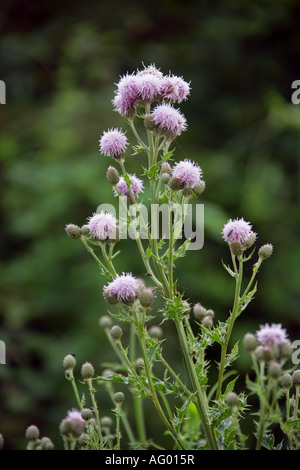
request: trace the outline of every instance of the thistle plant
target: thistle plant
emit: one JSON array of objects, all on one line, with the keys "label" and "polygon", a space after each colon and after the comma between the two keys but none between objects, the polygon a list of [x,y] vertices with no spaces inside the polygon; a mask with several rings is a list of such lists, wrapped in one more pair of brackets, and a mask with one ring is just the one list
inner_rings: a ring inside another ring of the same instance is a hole
[{"label": "thistle plant", "polygon": [[[268,243],[256,250],[257,236],[251,224],[242,218],[225,221],[221,236],[228,248],[229,263],[222,265],[233,281],[235,288],[232,307],[225,321],[218,321],[212,309],[203,306],[200,301],[192,306],[180,286],[175,269],[177,259],[190,255],[191,233],[182,232],[191,203],[201,197],[206,185],[201,167],[189,159],[176,162],[174,141],[188,128],[186,118],[177,106],[190,96],[190,85],[183,78],[172,75],[165,76],[153,65],[120,78],[113,101],[114,110],[124,119],[125,130],[116,128],[104,131],[99,142],[101,158],[107,158],[108,165],[106,177],[123,213],[119,217],[100,206],[81,226],[69,224],[65,228],[68,235],[81,242],[97,264],[103,288],[102,294],[109,308],[99,321],[118,362],[110,369],[96,371],[90,363],[82,364],[80,381],[85,384],[86,392],[80,396],[75,375],[76,361],[71,353],[63,361],[66,379],[71,383],[77,404],[62,421],[60,431],[66,449],[80,448],[98,450],[107,450],[162,448],[156,434],[148,434],[144,402],[151,401],[168,436],[170,449],[187,450],[251,449],[253,438],[242,431],[245,415],[254,416],[254,448],[299,449],[300,422],[298,416],[300,379],[298,371],[293,371],[288,362],[293,351],[287,333],[280,325],[263,325],[256,333],[248,332],[243,339],[244,352],[251,354],[253,366],[245,382],[238,385],[239,376],[232,367],[239,354],[239,343],[231,345],[231,336],[237,320],[254,298],[257,288],[257,276],[261,266],[272,254],[274,248]],[[126,234],[130,227],[145,275],[143,279],[130,272],[116,270],[115,260],[126,247]],[[185,363],[188,379],[182,379],[175,366],[165,359],[167,346],[164,330],[171,322],[174,326]],[[161,236],[157,216],[148,220],[141,207],[150,203],[151,211],[163,204],[167,204],[167,228]],[[139,174],[130,174],[127,169],[129,159],[138,158],[146,154],[147,167],[140,166]],[[107,392],[112,402],[112,416],[104,416],[97,395]],[[207,360],[207,350],[214,346],[221,355],[217,365]],[[252,276],[245,280],[244,264],[252,264]],[[133,401],[130,413],[126,413],[126,402],[129,394]],[[210,384],[208,371],[216,371],[217,381]],[[162,306],[158,311],[154,308],[159,297]],[[149,187],[150,201],[143,197]],[[249,402],[254,394],[256,409]]]}]

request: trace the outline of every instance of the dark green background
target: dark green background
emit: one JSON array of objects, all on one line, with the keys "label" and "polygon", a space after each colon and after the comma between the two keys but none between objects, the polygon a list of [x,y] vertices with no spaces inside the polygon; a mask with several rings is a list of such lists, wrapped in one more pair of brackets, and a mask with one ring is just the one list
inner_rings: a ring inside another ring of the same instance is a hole
[{"label": "dark green background", "polygon": [[[8,103],[0,109],[1,207],[1,287],[0,338],[6,342],[8,364],[0,366],[0,429],[6,441],[6,448],[25,448],[24,432],[27,425],[35,423],[61,447],[57,426],[68,410],[76,405],[70,384],[66,383],[62,366],[63,357],[71,351],[77,354],[78,368],[85,361],[91,361],[100,374],[103,362],[114,360],[97,321],[107,310],[101,292],[104,280],[99,277],[96,266],[81,244],[68,238],[64,231],[65,224],[71,222],[82,225],[101,202],[114,202],[110,185],[106,182],[105,173],[110,160],[100,155],[98,148],[99,137],[107,128],[124,126],[120,116],[112,110],[111,101],[119,76],[153,62],[165,75],[170,71],[191,82],[191,96],[180,108],[187,118],[188,129],[174,144],[176,161],[187,157],[198,162],[202,168],[207,187],[202,199],[205,205],[205,244],[202,250],[188,253],[178,264],[177,271],[181,288],[192,302],[198,301],[215,310],[217,320],[225,320],[233,298],[233,282],[221,266],[221,259],[229,260],[228,251],[219,234],[228,218],[243,217],[252,223],[260,244],[271,242],[274,246],[274,256],[260,269],[258,294],[235,328],[234,339],[240,339],[247,330],[254,331],[263,323],[282,323],[292,340],[300,338],[299,317],[299,205],[300,183],[299,149],[300,108],[291,103],[292,82],[300,78],[299,62],[300,44],[299,30],[300,8],[296,1],[281,0],[175,1],[60,1],[42,2],[38,0],[1,1],[0,79],[6,82]],[[118,269],[141,276],[145,274],[137,256],[133,255],[134,244],[121,242],[122,254],[118,260]],[[166,355],[182,369],[182,356],[168,324],[169,340],[166,345]],[[242,378],[249,365],[249,359],[242,347],[238,364]],[[110,412],[111,402],[99,392],[99,407],[106,413]],[[140,173],[140,156],[130,162],[130,170]],[[147,416],[149,428],[155,423],[150,405]],[[218,350],[211,355],[218,360]],[[252,270],[250,262],[246,275]]]}]

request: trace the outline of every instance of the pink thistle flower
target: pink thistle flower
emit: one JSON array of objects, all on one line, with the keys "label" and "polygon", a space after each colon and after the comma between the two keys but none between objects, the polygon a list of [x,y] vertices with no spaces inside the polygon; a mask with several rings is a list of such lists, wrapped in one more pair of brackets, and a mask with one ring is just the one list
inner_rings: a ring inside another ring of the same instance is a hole
[{"label": "pink thistle flower", "polygon": [[113,100],[112,102],[114,107],[114,110],[124,117],[131,119],[135,116],[136,108],[138,101],[137,99],[131,100],[127,99],[118,93]]},{"label": "pink thistle flower", "polygon": [[143,101],[148,101],[152,102],[160,97],[161,89],[161,84],[162,80],[154,74],[150,73],[146,73],[144,74],[138,75],[137,80],[137,90],[139,98]]},{"label": "pink thistle flower", "polygon": [[124,303],[129,304],[133,302],[136,298],[139,287],[139,283],[135,277],[133,277],[131,273],[122,273],[122,275],[117,275],[115,279],[105,286],[103,290],[103,294],[106,299],[115,299],[114,303],[120,301]]},{"label": "pink thistle flower", "polygon": [[288,341],[286,330],[282,328],[282,324],[272,324],[271,327],[268,323],[263,326],[260,326],[260,330],[255,333],[260,344],[264,346],[280,346]]},{"label": "pink thistle flower", "polygon": [[[143,184],[142,180],[141,180],[134,175],[128,175],[130,179],[130,187],[132,194],[136,200],[138,197],[140,192],[143,192]],[[128,197],[130,199],[131,197],[129,189],[127,183],[124,178],[125,177],[120,177],[119,181],[114,189],[115,196],[119,195]]]},{"label": "pink thistle flower", "polygon": [[250,223],[241,218],[242,219],[236,219],[232,221],[231,219],[225,224],[222,232],[223,238],[228,244],[236,243],[240,243],[242,244],[246,243],[249,238],[253,232],[251,231],[252,227]]},{"label": "pink thistle flower", "polygon": [[160,70],[156,68],[154,64],[152,64],[146,67],[144,65],[144,69],[142,71],[138,71],[137,76],[145,75],[146,74],[150,74],[154,75],[159,78],[161,79],[163,78],[163,74]]},{"label": "pink thistle flower", "polygon": [[193,188],[199,184],[202,175],[202,171],[200,167],[192,161],[186,159],[177,163],[176,163],[172,173],[172,177],[180,180],[182,187],[189,186],[187,187]]},{"label": "pink thistle flower", "polygon": [[100,140],[99,139],[100,146],[100,150],[105,156],[109,156],[117,159],[121,158],[124,154],[128,143],[126,135],[121,131],[117,129],[111,129],[104,132]]},{"label": "pink thistle flower", "polygon": [[85,422],[81,415],[81,412],[76,409],[71,409],[73,410],[68,411],[67,416],[67,418],[74,422],[79,422],[84,424]]},{"label": "pink thistle flower", "polygon": [[186,130],[187,126],[185,117],[176,109],[169,104],[162,104],[156,106],[152,112],[152,121],[156,129],[163,134],[166,138],[170,139],[174,139],[175,137],[181,135],[182,131]]},{"label": "pink thistle flower", "polygon": [[135,109],[138,103],[139,99],[137,85],[137,77],[133,74],[131,75],[127,74],[121,78],[117,86],[117,90],[116,95],[113,101],[114,109],[120,114],[128,119],[132,119],[135,114]]},{"label": "pink thistle flower", "polygon": [[188,83],[182,78],[177,76],[171,75],[173,76],[168,76],[164,77],[163,82],[161,88],[162,97],[167,101],[171,103],[175,103],[176,102],[180,103],[187,98],[190,93],[190,87]]},{"label": "pink thistle flower", "polygon": [[100,241],[104,241],[109,239],[114,240],[117,238],[117,232],[118,228],[116,218],[109,212],[102,211],[99,213],[95,213],[89,220],[88,225],[89,231],[93,238]]}]

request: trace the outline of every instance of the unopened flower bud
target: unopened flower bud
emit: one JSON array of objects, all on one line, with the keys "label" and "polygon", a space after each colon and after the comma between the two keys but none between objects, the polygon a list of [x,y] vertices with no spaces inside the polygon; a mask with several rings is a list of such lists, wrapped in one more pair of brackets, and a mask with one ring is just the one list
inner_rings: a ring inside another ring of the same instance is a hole
[{"label": "unopened flower bud", "polygon": [[256,233],[251,231],[248,238],[247,239],[244,243],[244,248],[245,250],[248,249],[253,246],[255,242],[257,237]]},{"label": "unopened flower bud", "polygon": [[81,368],[81,374],[83,378],[83,379],[87,380],[93,378],[95,372],[94,368],[92,364],[88,362],[87,362],[83,364]]},{"label": "unopened flower bud", "polygon": [[82,419],[86,420],[84,421],[89,421],[93,416],[93,411],[88,408],[86,408],[81,411],[81,415]]},{"label": "unopened flower bud", "polygon": [[292,377],[290,374],[286,373],[281,378],[281,383],[282,387],[283,387],[288,390],[293,386],[293,382]]},{"label": "unopened flower bud", "polygon": [[69,354],[67,355],[66,355],[63,361],[63,366],[66,370],[75,368],[76,362],[74,355],[70,354]]},{"label": "unopened flower bud", "polygon": [[191,188],[189,187],[184,187],[182,191],[184,197],[188,198],[192,196],[193,193]]},{"label": "unopened flower bud", "polygon": [[119,182],[120,178],[120,177],[119,173],[115,167],[111,166],[109,166],[106,173],[106,177],[109,183],[113,185],[114,186]]},{"label": "unopened flower bud", "polygon": [[116,403],[120,404],[124,401],[125,397],[123,392],[116,392],[114,395],[114,399]]},{"label": "unopened flower bud", "polygon": [[135,368],[138,370],[142,370],[146,367],[145,366],[143,358],[137,358],[135,362]]},{"label": "unopened flower bud", "polygon": [[102,417],[100,423],[102,428],[111,428],[111,427],[113,423],[111,417],[107,416],[103,416],[105,417]]},{"label": "unopened flower bud", "polygon": [[275,359],[278,355],[278,350],[277,346],[273,345],[275,346],[263,346],[263,357],[266,362],[269,362]]},{"label": "unopened flower bud", "polygon": [[193,307],[193,312],[196,319],[201,321],[207,314],[207,309],[203,307],[200,303],[196,303]]},{"label": "unopened flower bud", "polygon": [[212,328],[213,324],[213,319],[210,315],[206,315],[208,316],[205,316],[201,323],[204,327],[209,329]]},{"label": "unopened flower bud", "polygon": [[165,162],[162,163],[160,168],[161,174],[165,174],[166,173],[170,175],[171,177],[172,173],[172,169],[169,163],[165,161]]},{"label": "unopened flower bud", "polygon": [[171,177],[168,173],[162,173],[161,176],[161,180],[164,184],[168,184],[169,181]]},{"label": "unopened flower bud", "polygon": [[119,300],[118,299],[117,295],[110,290],[109,289],[105,290],[104,288],[103,292],[103,296],[106,301],[110,304],[113,305],[117,304]]},{"label": "unopened flower bud", "polygon": [[299,387],[300,385],[300,370],[298,369],[299,370],[295,370],[292,375],[293,384],[295,387]]},{"label": "unopened flower bud", "polygon": [[243,344],[246,350],[250,351],[254,351],[256,348],[258,344],[256,337],[251,333],[246,333],[243,339]]},{"label": "unopened flower bud", "polygon": [[138,294],[138,298],[142,306],[146,308],[151,307],[155,297],[154,294],[154,290],[151,288],[146,288],[141,290],[140,290]]},{"label": "unopened flower bud", "polygon": [[90,231],[89,233],[89,226],[87,225],[83,225],[80,230],[81,230],[81,234],[85,236],[88,235],[89,235]]},{"label": "unopened flower bud", "polygon": [[291,343],[288,341],[287,341],[281,345],[280,348],[279,353],[280,351],[280,357],[283,359],[288,359],[292,356],[293,350]]},{"label": "unopened flower bud", "polygon": [[268,370],[270,377],[271,377],[275,379],[281,378],[280,377],[282,373],[282,370],[281,366],[278,362],[274,361],[269,364]]},{"label": "unopened flower bud", "polygon": [[48,437],[42,437],[41,442],[40,444],[43,450],[52,450],[54,449],[54,445],[50,438]]},{"label": "unopened flower bud", "polygon": [[181,178],[171,177],[168,183],[168,185],[170,188],[170,189],[175,191],[181,189]]},{"label": "unopened flower bud", "polygon": [[115,325],[111,328],[110,333],[110,334],[112,338],[115,342],[119,341],[121,338],[123,333],[121,327],[117,325]]},{"label": "unopened flower bud", "polygon": [[234,392],[230,392],[226,395],[225,400],[225,401],[229,407],[233,408],[237,407],[239,403],[239,399],[237,394]]},{"label": "unopened flower bud", "polygon": [[80,239],[81,237],[81,230],[79,226],[73,224],[69,224],[65,226],[65,230],[69,237],[76,239]]},{"label": "unopened flower bud", "polygon": [[149,330],[149,334],[151,338],[155,340],[159,340],[162,336],[163,335],[163,331],[162,331],[161,327],[154,325]]},{"label": "unopened flower bud", "polygon": [[234,243],[230,243],[230,248],[233,255],[238,256],[242,255],[242,254],[244,251],[244,247],[242,243],[238,242],[232,242]]},{"label": "unopened flower bud", "polygon": [[112,326],[112,322],[111,318],[107,315],[103,315],[99,320],[99,326],[105,329],[113,327]]},{"label": "unopened flower bud", "polygon": [[272,244],[266,244],[259,248],[258,255],[261,260],[264,260],[268,258],[272,255],[273,251],[273,247]]},{"label": "unopened flower bud", "polygon": [[264,361],[264,347],[261,345],[260,345],[256,347],[254,352],[255,356],[258,361]]},{"label": "unopened flower bud", "polygon": [[25,437],[26,435],[26,439],[27,439],[30,441],[36,441],[39,437],[39,430],[37,426],[35,425],[31,425],[27,427]]},{"label": "unopened flower bud", "polygon": [[194,188],[193,186],[193,192],[196,197],[201,195],[204,192],[206,185],[205,181],[201,180]]}]

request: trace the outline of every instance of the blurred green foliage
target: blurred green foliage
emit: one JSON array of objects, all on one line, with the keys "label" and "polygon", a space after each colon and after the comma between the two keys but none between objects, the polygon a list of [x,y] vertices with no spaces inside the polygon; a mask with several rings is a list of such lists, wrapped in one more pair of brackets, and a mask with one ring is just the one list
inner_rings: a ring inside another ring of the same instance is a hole
[{"label": "blurred green foliage", "polygon": [[[64,379],[62,358],[71,351],[75,353],[79,364],[90,360],[99,373],[103,363],[115,360],[97,323],[107,309],[101,293],[104,280],[99,278],[96,266],[81,244],[66,237],[64,226],[70,222],[83,225],[101,202],[115,202],[109,185],[104,178],[109,161],[98,153],[98,140],[104,129],[123,126],[121,118],[112,109],[111,101],[119,76],[153,62],[166,74],[170,71],[191,81],[192,92],[189,100],[180,107],[188,122],[188,130],[175,143],[177,160],[187,157],[200,163],[207,186],[203,199],[205,206],[205,245],[199,252],[190,252],[176,265],[180,286],[191,302],[201,301],[205,306],[215,309],[216,319],[225,320],[233,298],[233,283],[221,266],[221,259],[228,260],[228,251],[219,234],[228,218],[242,217],[252,222],[260,244],[271,242],[274,246],[274,256],[262,267],[256,299],[238,322],[233,341],[241,338],[247,330],[255,331],[261,323],[283,323],[292,339],[299,339],[299,285],[300,281],[299,208],[300,181],[299,154],[300,108],[291,103],[291,83],[300,77],[299,4],[291,0],[234,0],[209,2],[170,0],[142,2],[131,0],[100,2],[93,0],[88,2],[19,0],[2,2],[0,61],[2,78],[7,86],[7,104],[1,106],[0,156],[1,174],[1,287],[0,338],[6,342],[7,365],[0,365],[0,429],[6,440],[6,448],[25,447],[24,432],[27,425],[35,423],[55,441],[59,422],[75,404],[70,386]],[[132,256],[133,245],[130,241],[121,243],[122,253],[118,260],[118,268],[141,276],[145,275],[137,257]],[[182,359],[171,329],[167,354],[182,366]],[[243,373],[249,365],[247,355],[242,350],[238,365]],[[108,414],[112,405],[106,397],[99,395],[102,409]],[[138,157],[130,161],[130,168],[137,173],[141,172]],[[149,413],[149,427],[155,418]]]}]

